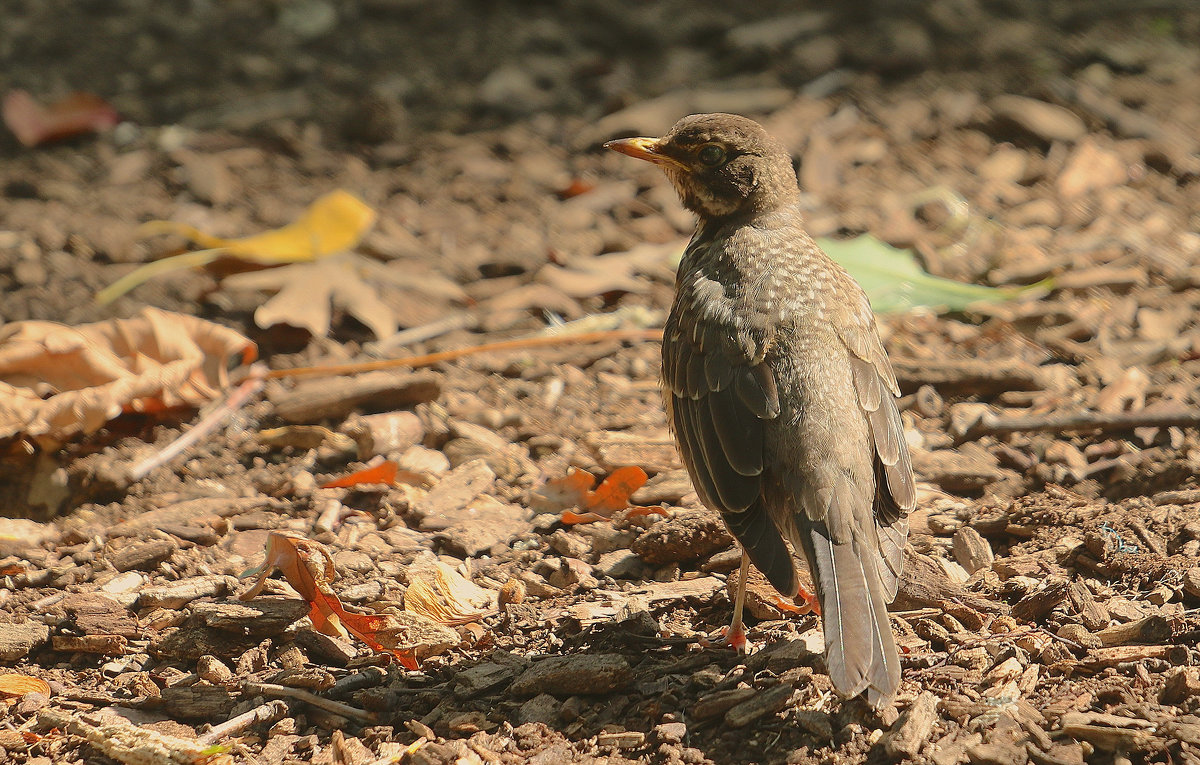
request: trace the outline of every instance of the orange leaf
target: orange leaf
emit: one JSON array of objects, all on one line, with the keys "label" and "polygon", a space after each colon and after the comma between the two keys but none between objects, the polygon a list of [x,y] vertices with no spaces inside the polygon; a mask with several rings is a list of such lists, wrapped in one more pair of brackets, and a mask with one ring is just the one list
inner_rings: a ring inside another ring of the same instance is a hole
[{"label": "orange leaf", "polygon": [[100,97],[87,92],[75,92],[48,106],[40,105],[26,90],[9,90],[0,106],[0,116],[19,141],[26,147],[32,147],[45,142],[59,140],[110,128],[118,123],[119,117],[116,111]]},{"label": "orange leaf", "polygon": [[651,515],[656,515],[665,516],[668,514],[666,509],[660,506],[632,506],[624,516],[629,519],[644,517]]},{"label": "orange leaf", "polygon": [[549,511],[560,510],[583,506],[586,502],[590,491],[596,480],[594,476],[587,471],[573,468],[565,477],[549,481],[539,489],[535,501],[539,508]]},{"label": "orange leaf", "polygon": [[396,483],[399,470],[397,463],[391,460],[385,460],[377,464],[322,484],[321,488],[339,488],[356,486],[362,484],[375,484],[379,483],[392,484]]},{"label": "orange leaf", "polygon": [[590,510],[606,516],[629,506],[630,496],[647,481],[647,474],[641,467],[627,466],[618,469],[608,476],[588,498],[585,507]]},{"label": "orange leaf", "polygon": [[388,622],[386,616],[348,612],[329,586],[336,576],[331,555],[322,545],[301,537],[273,531],[268,534],[265,562],[258,570],[247,572],[257,574],[258,579],[251,589],[239,597],[243,600],[249,600],[259,594],[271,572],[278,569],[289,583],[310,605],[309,616],[315,628],[324,634],[344,638],[352,634],[374,650],[393,654],[399,663],[410,669],[417,669],[413,651],[390,650],[381,644],[374,635]]},{"label": "orange leaf", "polygon": [[564,511],[560,519],[563,524],[568,525],[574,525],[590,523],[606,520],[605,516],[590,512],[581,514],[570,511]]}]

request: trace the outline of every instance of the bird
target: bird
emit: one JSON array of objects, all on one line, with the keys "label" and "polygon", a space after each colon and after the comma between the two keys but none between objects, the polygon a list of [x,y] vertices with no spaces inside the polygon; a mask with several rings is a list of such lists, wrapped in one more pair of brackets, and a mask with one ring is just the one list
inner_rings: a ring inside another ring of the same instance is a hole
[{"label": "bird", "polygon": [[789,151],[758,123],[739,115],[715,113],[686,116],[660,138],[627,138],[605,142],[604,147],[657,165],[698,220],[677,272],[673,302],[663,330],[662,377],[664,407],[682,459],[702,503],[720,513],[743,553],[727,642],[739,650],[746,644],[742,616],[748,567],[751,561],[783,597],[802,592],[789,543],[809,566],[822,620],[826,665],[835,690],[846,699],[862,695],[877,710],[891,704],[900,683],[899,659],[886,608],[896,596],[908,532],[907,516],[916,504],[915,482],[897,402],[900,392],[865,291],[843,268],[828,257],[805,230],[799,185]]}]

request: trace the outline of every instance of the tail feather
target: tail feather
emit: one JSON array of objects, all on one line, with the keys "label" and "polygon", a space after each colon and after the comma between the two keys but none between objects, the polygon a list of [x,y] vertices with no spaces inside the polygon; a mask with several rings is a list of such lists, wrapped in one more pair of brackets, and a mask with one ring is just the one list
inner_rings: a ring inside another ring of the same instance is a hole
[{"label": "tail feather", "polygon": [[878,708],[894,698],[900,682],[900,671],[897,653],[887,613],[876,561],[877,552],[863,549],[854,541],[835,545],[824,522],[801,518],[799,534],[820,597],[826,649],[826,663],[835,688],[845,697],[852,697],[866,691],[868,702]]}]

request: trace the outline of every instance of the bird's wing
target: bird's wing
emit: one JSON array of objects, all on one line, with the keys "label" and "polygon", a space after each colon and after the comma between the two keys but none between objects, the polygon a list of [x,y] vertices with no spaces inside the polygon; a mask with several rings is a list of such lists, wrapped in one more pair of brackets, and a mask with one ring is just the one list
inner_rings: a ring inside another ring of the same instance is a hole
[{"label": "bird's wing", "polygon": [[755,565],[782,594],[795,595],[798,583],[789,551],[764,506],[762,497],[765,448],[764,439],[765,423],[779,415],[780,407],[774,376],[763,360],[769,338],[738,310],[719,283],[695,271],[680,286],[664,331],[663,352],[664,397],[683,459],[700,498],[708,506],[718,510]]},{"label": "bird's wing", "polygon": [[906,517],[916,504],[915,482],[903,428],[896,402],[900,390],[878,334],[869,302],[861,289],[854,289],[858,303],[849,313],[848,321],[842,323],[838,333],[851,354],[852,376],[859,404],[867,419],[874,448],[874,469],[876,481],[874,507],[879,550],[883,565],[879,573],[888,602],[895,596],[908,528]]}]

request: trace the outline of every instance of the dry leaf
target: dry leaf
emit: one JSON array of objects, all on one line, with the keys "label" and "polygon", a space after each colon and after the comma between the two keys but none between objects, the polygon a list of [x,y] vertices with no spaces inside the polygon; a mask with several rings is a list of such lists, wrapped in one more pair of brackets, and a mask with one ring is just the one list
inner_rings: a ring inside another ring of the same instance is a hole
[{"label": "dry leaf", "polygon": [[374,465],[327,482],[321,485],[321,488],[340,488],[356,486],[363,484],[392,484],[396,482],[399,471],[397,463],[392,460],[383,460]]},{"label": "dry leaf", "polygon": [[495,609],[496,593],[474,584],[447,565],[439,561],[432,561],[426,565],[416,564],[410,572],[410,584],[405,594],[404,607],[406,612],[420,615],[442,624],[451,625],[464,624],[482,619]]},{"label": "dry leaf", "polygon": [[585,506],[587,510],[606,516],[628,507],[633,493],[646,483],[648,476],[642,468],[634,466],[626,466],[613,471],[600,485],[597,489],[587,497]]},{"label": "dry leaf", "polygon": [[394,621],[385,615],[369,614],[365,615],[347,611],[329,585],[336,576],[332,559],[325,547],[311,540],[279,532],[269,532],[265,559],[261,566],[246,572],[243,576],[257,575],[257,580],[252,588],[239,597],[243,600],[250,600],[261,592],[269,575],[277,569],[283,574],[285,579],[310,605],[309,617],[316,629],[324,634],[344,638],[352,634],[374,650],[393,654],[400,664],[410,669],[417,669],[415,652],[390,647],[395,645],[394,633],[396,629]]},{"label": "dry leaf", "polygon": [[255,313],[255,324],[264,329],[280,324],[285,324],[306,329],[316,338],[328,335],[332,319],[332,307],[336,305],[365,325],[378,338],[390,337],[396,331],[397,321],[393,311],[381,300],[371,277],[373,262],[366,258],[348,253],[309,263],[299,263],[278,268],[232,275],[223,280],[222,287],[226,289],[251,289],[275,291],[275,295],[258,307]]},{"label": "dry leaf", "polygon": [[[573,469],[566,477],[547,482],[534,496],[532,503],[536,509],[544,511],[562,510],[561,522],[569,525],[593,522],[610,518],[615,513],[630,507],[630,497],[647,481],[647,475],[641,467],[627,466],[616,470],[605,479],[595,491],[590,491],[596,480],[588,471]],[[659,508],[632,508],[631,517],[653,513],[660,514],[666,512]],[[578,508],[586,512],[578,513],[566,508]]]},{"label": "dry leaf", "polygon": [[28,693],[37,692],[49,697],[52,692],[49,684],[42,679],[22,674],[6,674],[0,676],[0,696],[3,696],[5,701],[11,703]]},{"label": "dry leaf", "polygon": [[20,142],[27,147],[108,129],[116,125],[120,119],[117,112],[101,98],[91,93],[75,92],[48,106],[40,105],[26,90],[9,90],[0,106],[0,114],[4,122]]},{"label": "dry leaf", "polygon": [[348,192],[337,190],[318,199],[294,222],[281,228],[238,239],[228,239],[211,236],[187,225],[168,221],[150,221],[139,229],[140,235],[178,234],[195,242],[206,249],[159,260],[140,267],[97,294],[97,303],[106,304],[153,277],[179,269],[205,266],[220,257],[231,257],[263,265],[273,265],[314,261],[355,247],[373,225],[376,217],[374,210]]},{"label": "dry leaf", "polygon": [[62,443],[74,435],[92,433],[123,411],[151,412],[179,406],[199,406],[215,398],[228,385],[227,364],[236,355],[246,364],[257,355],[254,343],[229,328],[191,316],[146,307],[138,316],[73,327],[45,321],[15,322],[0,328],[0,438],[24,434],[50,444]]}]

